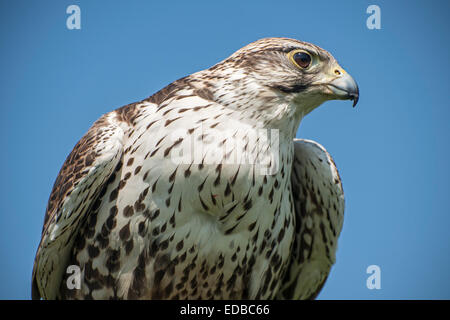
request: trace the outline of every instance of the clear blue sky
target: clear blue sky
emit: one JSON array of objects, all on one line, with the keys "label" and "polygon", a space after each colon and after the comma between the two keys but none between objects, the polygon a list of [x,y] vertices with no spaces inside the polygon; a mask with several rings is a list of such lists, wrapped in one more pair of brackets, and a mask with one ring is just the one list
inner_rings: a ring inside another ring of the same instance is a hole
[{"label": "clear blue sky", "polygon": [[[29,299],[33,259],[39,240],[47,199],[61,165],[77,141],[100,115],[123,105],[145,98],[176,79],[213,65],[248,43],[263,37],[276,36],[292,37],[314,43],[330,51],[360,85],[360,101],[355,110],[349,101],[330,101],[311,113],[303,122],[296,136],[315,140],[324,145],[333,156],[340,170],[346,195],[345,221],[339,244],[336,263],[319,299],[450,299],[450,191],[449,140],[450,29],[448,1],[240,1],[68,1],[0,1],[0,100],[1,104],[0,213],[0,299]],[[66,9],[72,3],[81,7],[81,30],[67,30],[66,25]],[[381,267],[381,290],[366,289],[366,268],[373,264]],[[366,9],[372,3],[381,7],[381,30],[368,30]]]}]

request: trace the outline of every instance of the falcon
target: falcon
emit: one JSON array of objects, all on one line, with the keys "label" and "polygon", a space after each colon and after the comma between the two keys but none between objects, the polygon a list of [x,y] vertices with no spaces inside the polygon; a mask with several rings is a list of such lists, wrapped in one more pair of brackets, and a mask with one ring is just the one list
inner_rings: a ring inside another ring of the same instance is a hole
[{"label": "falcon", "polygon": [[[145,100],[127,105],[104,115],[98,119],[76,145],[64,163],[55,182],[48,202],[41,239],[35,258],[32,279],[32,297],[47,299],[313,299],[320,292],[333,265],[344,214],[344,196],[340,177],[332,158],[320,144],[310,140],[294,139],[302,118],[328,99],[352,100],[355,107],[359,96],[358,85],[329,53],[313,44],[286,38],[265,38],[249,44],[214,66],[177,80]],[[72,285],[76,275],[79,285]]]}]

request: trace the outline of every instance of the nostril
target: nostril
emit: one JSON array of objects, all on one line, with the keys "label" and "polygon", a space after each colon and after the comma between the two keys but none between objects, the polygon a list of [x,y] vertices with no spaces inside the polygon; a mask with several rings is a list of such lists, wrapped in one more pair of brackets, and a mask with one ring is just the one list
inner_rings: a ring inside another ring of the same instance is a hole
[{"label": "nostril", "polygon": [[339,76],[340,74],[341,76],[341,72],[337,69],[336,70],[335,68],[334,73]]}]

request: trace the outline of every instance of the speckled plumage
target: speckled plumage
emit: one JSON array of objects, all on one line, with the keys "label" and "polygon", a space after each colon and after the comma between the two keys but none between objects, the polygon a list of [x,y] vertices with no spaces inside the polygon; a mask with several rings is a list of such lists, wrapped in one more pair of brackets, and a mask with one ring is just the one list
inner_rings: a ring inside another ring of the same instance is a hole
[{"label": "speckled plumage", "polygon": [[[33,274],[33,297],[51,299],[268,299],[276,298],[297,299],[314,298],[321,289],[335,260],[337,241],[343,223],[344,199],[340,178],[333,160],[323,147],[312,141],[293,140],[302,117],[325,101],[331,99],[350,99],[356,96],[336,95],[323,80],[333,81],[337,76],[336,70],[342,70],[330,54],[316,46],[295,40],[282,38],[269,38],[257,41],[239,50],[229,58],[210,68],[176,81],[147,99],[128,105],[102,116],[78,143],[63,165],[50,196],[40,245],[37,252]],[[305,50],[317,56],[318,66],[304,71],[286,58],[289,51]],[[68,289],[66,269],[69,264],[81,267],[81,289]],[[275,153],[270,142],[255,133],[269,131],[277,136]],[[174,160],[187,146],[191,153],[183,161]],[[275,170],[267,174],[260,173],[270,167]]]}]

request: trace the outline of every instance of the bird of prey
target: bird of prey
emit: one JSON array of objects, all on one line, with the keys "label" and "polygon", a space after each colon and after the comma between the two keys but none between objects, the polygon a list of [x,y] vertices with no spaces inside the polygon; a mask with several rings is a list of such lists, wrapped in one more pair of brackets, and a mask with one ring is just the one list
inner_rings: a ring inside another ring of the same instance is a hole
[{"label": "bird of prey", "polygon": [[[344,197],[340,176],[330,155],[319,143],[294,138],[303,117],[327,100],[336,99],[358,101],[359,91],[357,84],[330,53],[312,44],[288,38],[265,38],[245,46],[218,64],[175,81],[147,99],[121,107],[100,117],[77,144],[64,163],[55,182],[48,202],[41,239],[36,255],[32,278],[32,297],[47,299],[312,299],[319,293],[335,261],[337,242],[343,223]],[[79,287],[68,286],[72,274],[68,268],[78,267]]]}]

